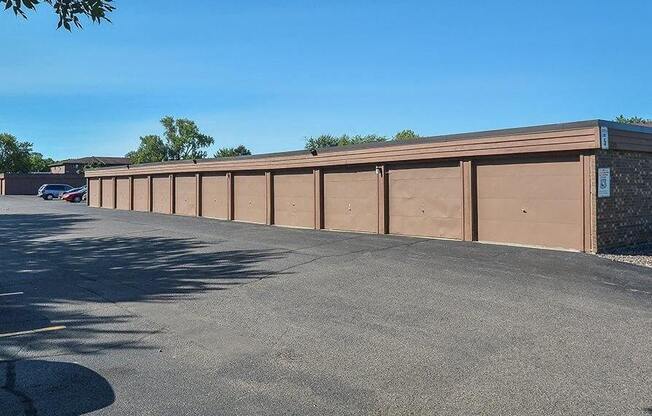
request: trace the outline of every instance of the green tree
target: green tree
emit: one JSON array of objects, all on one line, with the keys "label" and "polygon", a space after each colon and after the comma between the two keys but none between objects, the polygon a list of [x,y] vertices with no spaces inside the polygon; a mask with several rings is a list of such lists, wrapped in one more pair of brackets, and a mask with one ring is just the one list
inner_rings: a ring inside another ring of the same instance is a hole
[{"label": "green tree", "polygon": [[240,145],[236,147],[226,147],[218,149],[214,156],[216,158],[230,157],[250,155],[252,154],[250,150],[243,145]]},{"label": "green tree", "polygon": [[131,163],[144,163],[159,162],[167,160],[167,147],[161,138],[157,135],[148,135],[140,137],[140,144],[137,150],[127,153],[126,157],[130,158]]},{"label": "green tree", "polygon": [[344,144],[342,145],[358,144],[367,143],[380,142],[384,142],[388,140],[388,138],[384,136],[381,136],[373,134],[367,135],[355,135],[351,137],[346,136],[346,135],[341,138],[347,137],[342,140]]},{"label": "green tree", "polygon": [[334,136],[328,135],[321,135],[317,137],[311,137],[306,139],[305,148],[309,150],[321,148],[332,147],[338,146],[339,142],[338,138]]},{"label": "green tree", "polygon": [[398,141],[405,140],[415,139],[419,137],[413,130],[407,129],[399,132],[395,134],[394,139],[394,140]]},{"label": "green tree", "polygon": [[11,9],[16,16],[21,16],[27,20],[26,10],[36,11],[36,7],[44,3],[53,8],[58,18],[58,28],[63,26],[66,30],[70,31],[73,25],[78,28],[83,28],[79,17],[85,17],[98,24],[104,21],[110,22],[108,15],[114,11],[113,0],[0,0],[0,5],[4,5],[4,9]]},{"label": "green tree", "polygon": [[200,150],[211,145],[214,143],[214,139],[210,136],[200,132],[195,122],[187,119],[174,119],[168,115],[160,120],[165,129],[165,134],[168,160],[197,159],[201,159],[207,157],[207,151]]},{"label": "green tree", "polygon": [[29,170],[32,172],[49,172],[51,163],[52,164],[56,162],[53,159],[49,158],[44,158],[42,154],[37,152],[30,152],[30,166]]},{"label": "green tree", "polygon": [[0,172],[23,173],[30,173],[31,163],[32,144],[28,142],[21,142],[13,135],[5,133],[0,133]]},{"label": "green tree", "polygon": [[175,119],[169,116],[161,118],[161,123],[165,130],[164,134],[165,140],[162,140],[160,136],[156,135],[148,135],[140,137],[140,145],[137,149],[126,154],[126,157],[130,157],[132,163],[144,163],[165,161],[169,160],[198,159],[207,157],[207,152],[202,149],[213,144],[214,140],[212,137],[200,132],[195,122],[187,119]]},{"label": "green tree", "polygon": [[652,124],[652,119],[647,119],[636,116],[631,117],[627,117],[623,115],[619,115],[621,116],[616,117],[615,121],[621,123],[633,124],[638,125],[648,125]]},{"label": "green tree", "polygon": [[[325,135],[314,137],[306,138],[305,148],[308,150],[331,147],[352,145],[355,144],[379,142],[384,142],[390,140],[387,136],[382,136],[374,134],[349,136],[345,134],[340,136]],[[404,140],[414,139],[420,137],[412,130],[407,129],[396,133],[391,140]]]},{"label": "green tree", "polygon": [[373,134],[367,135],[358,135],[350,136],[345,134],[340,136],[322,135],[315,137],[311,137],[306,139],[305,149],[309,150],[329,147],[344,146],[355,144],[378,142],[388,141],[386,137]]}]

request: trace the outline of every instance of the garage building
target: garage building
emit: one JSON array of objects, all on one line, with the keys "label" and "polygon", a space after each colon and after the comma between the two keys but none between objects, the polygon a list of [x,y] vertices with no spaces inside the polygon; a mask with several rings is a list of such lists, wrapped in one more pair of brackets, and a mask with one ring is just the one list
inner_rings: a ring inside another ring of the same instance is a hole
[{"label": "garage building", "polygon": [[596,120],[590,121],[424,138],[408,141],[379,143],[232,158],[168,162],[94,169],[85,171],[90,190],[88,201],[91,206],[223,219],[282,226],[478,241],[593,252],[603,251],[613,247],[652,241],[652,128]]}]

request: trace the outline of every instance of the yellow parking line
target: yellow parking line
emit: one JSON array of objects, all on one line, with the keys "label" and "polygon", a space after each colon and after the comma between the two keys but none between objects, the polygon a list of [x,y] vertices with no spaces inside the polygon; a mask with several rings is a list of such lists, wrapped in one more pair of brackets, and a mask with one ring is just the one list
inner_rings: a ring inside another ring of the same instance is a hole
[{"label": "yellow parking line", "polygon": [[23,292],[12,292],[8,293],[0,293],[0,297],[5,296],[10,296],[21,295],[25,293]]},{"label": "yellow parking line", "polygon": [[0,334],[0,338],[16,336],[32,334],[36,333],[47,332],[65,329],[67,327],[63,326],[50,326],[52,327],[48,327],[30,330],[17,332]]}]

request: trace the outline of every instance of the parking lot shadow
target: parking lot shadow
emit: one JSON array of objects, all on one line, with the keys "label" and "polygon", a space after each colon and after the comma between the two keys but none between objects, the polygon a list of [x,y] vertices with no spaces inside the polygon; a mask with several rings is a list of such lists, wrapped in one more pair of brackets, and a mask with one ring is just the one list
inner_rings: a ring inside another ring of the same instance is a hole
[{"label": "parking lot shadow", "polygon": [[0,362],[0,413],[7,416],[16,415],[35,416],[39,414],[58,415],[81,415],[104,408],[115,402],[115,395],[113,389],[107,380],[97,373],[83,366],[74,363],[36,360],[15,361]]},{"label": "parking lot shadow", "polygon": [[[145,348],[142,343],[134,342],[139,336],[151,333],[153,328],[143,329],[133,328],[128,324],[135,318],[128,310],[115,306],[122,302],[172,302],[195,297],[207,292],[223,290],[256,280],[276,276],[277,272],[264,268],[262,263],[287,255],[279,250],[231,250],[221,247],[219,243],[206,244],[196,239],[139,234],[92,237],[84,234],[82,229],[72,230],[76,227],[92,230],[94,218],[90,217],[52,214],[0,215],[0,241],[4,242],[0,252],[0,293],[25,292],[19,296],[0,297],[0,360],[16,359],[15,351],[20,349],[14,337],[3,338],[2,334],[15,333],[58,325],[66,325],[65,334],[54,334],[45,340],[38,338],[28,340],[31,353],[40,351],[47,352],[55,345],[59,353],[98,351],[106,347]],[[79,307],[88,304],[95,305],[98,310],[107,305],[102,312],[89,311]]]}]

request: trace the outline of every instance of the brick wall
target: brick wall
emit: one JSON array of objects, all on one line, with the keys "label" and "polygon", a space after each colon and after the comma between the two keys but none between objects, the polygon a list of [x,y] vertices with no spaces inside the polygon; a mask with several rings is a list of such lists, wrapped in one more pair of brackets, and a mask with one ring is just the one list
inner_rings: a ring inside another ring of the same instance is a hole
[{"label": "brick wall", "polygon": [[647,242],[652,242],[652,153],[605,150],[598,150],[596,154],[596,173],[598,168],[611,168],[611,197],[597,198],[596,205],[596,223],[597,251],[604,252],[610,248]]}]

